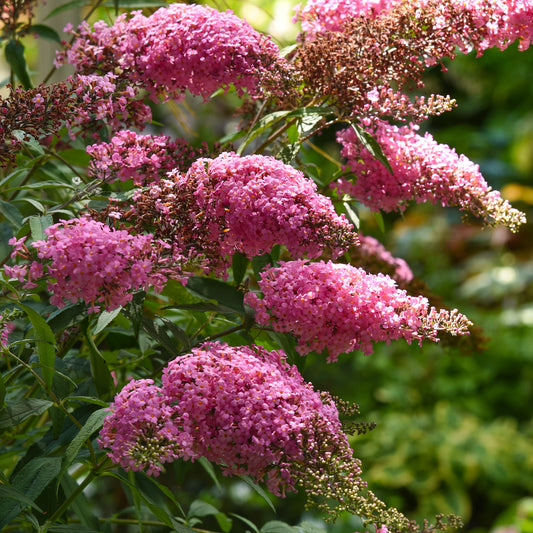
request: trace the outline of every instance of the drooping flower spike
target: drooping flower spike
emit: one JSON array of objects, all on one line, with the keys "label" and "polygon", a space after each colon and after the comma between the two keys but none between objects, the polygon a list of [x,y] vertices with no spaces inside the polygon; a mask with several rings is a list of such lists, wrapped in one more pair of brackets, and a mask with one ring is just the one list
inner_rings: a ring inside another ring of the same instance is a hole
[{"label": "drooping flower spike", "polygon": [[403,211],[411,201],[439,203],[444,206],[456,206],[482,219],[489,225],[505,225],[515,232],[525,221],[525,215],[514,208],[487,184],[476,164],[446,145],[437,143],[428,132],[422,136],[417,133],[417,126],[412,125],[399,127],[377,120],[367,127],[381,147],[392,169],[392,173],[361,144],[350,127],[337,135],[342,147],[341,153],[346,159],[349,167],[356,177],[354,181],[343,178],[339,179],[335,185],[340,192],[349,194],[374,210]]},{"label": "drooping flower spike", "polygon": [[258,324],[272,327],[275,331],[292,333],[298,340],[297,350],[302,356],[312,351],[321,352],[327,348],[328,362],[335,362],[341,353],[359,350],[366,354],[372,353],[374,343],[381,341],[389,342],[403,338],[409,343],[426,339],[437,341],[439,331],[444,330],[454,335],[468,334],[470,321],[456,311],[437,310],[429,305],[427,298],[410,296],[403,290],[399,289],[391,278],[383,274],[373,275],[349,265],[324,262],[308,263],[302,260],[281,263],[279,267],[266,268],[258,282],[262,295],[250,292],[245,295],[245,302],[255,310],[255,319]]}]

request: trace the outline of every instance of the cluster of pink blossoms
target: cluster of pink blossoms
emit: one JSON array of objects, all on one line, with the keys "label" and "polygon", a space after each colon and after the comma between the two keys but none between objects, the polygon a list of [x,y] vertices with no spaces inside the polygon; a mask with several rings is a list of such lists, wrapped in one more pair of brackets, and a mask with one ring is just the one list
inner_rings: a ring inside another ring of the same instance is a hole
[{"label": "cluster of pink blossoms", "polygon": [[466,318],[455,311],[437,311],[430,307],[426,298],[409,296],[404,290],[399,289],[391,278],[383,274],[373,275],[349,265],[320,262],[310,263],[300,260],[282,263],[279,267],[266,269],[258,283],[263,296],[250,292],[245,295],[245,302],[256,311],[255,320],[261,325],[270,325],[276,331],[293,333],[298,339],[297,351],[303,355],[313,351],[321,352],[327,348],[329,362],[335,362],[341,353],[360,350],[367,354],[373,353],[373,342],[394,340],[402,338],[410,343],[414,340],[421,342],[425,338],[436,341],[439,330],[445,329],[454,335],[467,334],[470,323]]},{"label": "cluster of pink blossoms", "polygon": [[90,305],[89,312],[98,312],[102,306],[109,311],[125,304],[131,300],[133,290],[147,289],[150,285],[160,290],[166,278],[155,269],[157,259],[152,243],[152,235],[132,235],[124,230],[115,230],[104,224],[85,217],[61,222],[45,229],[47,240],[33,242],[32,246],[38,250],[39,260],[32,262],[28,271],[27,266],[19,267],[16,272],[5,267],[7,272],[23,281],[27,279],[26,288],[34,287],[37,280],[44,277],[49,280],[47,286],[52,295],[49,302],[61,308],[68,302],[74,303],[80,299]]},{"label": "cluster of pink blossoms", "polygon": [[229,11],[221,12],[206,6],[177,3],[160,9],[148,17],[137,11],[128,19],[126,15],[120,16],[111,28],[100,21],[91,28],[85,23],[78,28],[78,36],[67,53],[67,60],[80,71],[89,72],[95,71],[118,72],[132,82],[148,90],[153,98],[180,99],[186,91],[208,98],[216,89],[229,87],[232,83],[241,93],[245,88],[251,96],[259,96],[262,91],[262,78],[268,78],[278,68],[283,69],[284,62],[279,56],[278,48],[270,39],[259,33],[246,22]]},{"label": "cluster of pink blossoms", "polygon": [[195,148],[182,139],[171,140],[168,136],[141,135],[129,130],[121,130],[110,141],[91,145],[85,149],[92,157],[89,169],[89,174],[106,182],[112,182],[117,178],[122,181],[132,178],[134,185],[142,185],[146,183],[157,183],[167,176],[168,172],[174,169],[185,172],[196,159],[210,155],[209,149],[206,144],[199,148]]},{"label": "cluster of pink blossoms", "polygon": [[352,252],[352,257],[367,270],[379,272],[389,273],[390,277],[395,280],[398,284],[403,285],[407,284],[413,280],[414,275],[406,261],[401,258],[394,257],[378,240],[373,237],[360,234],[358,234],[360,245]]},{"label": "cluster of pink blossoms", "polygon": [[208,260],[207,269],[224,270],[226,257],[238,252],[250,257],[270,251],[275,244],[285,245],[292,255],[316,258],[328,247],[336,257],[357,242],[357,235],[344,215],[337,215],[330,199],[317,193],[315,183],[299,171],[271,157],[257,155],[241,157],[233,153],[224,153],[214,159],[200,159],[194,163],[186,174],[175,173],[174,180],[163,180],[136,194],[131,219],[139,225],[139,231],[145,229],[176,247],[183,256],[189,256],[191,252]]},{"label": "cluster of pink blossoms", "polygon": [[338,140],[342,146],[341,154],[346,158],[350,169],[357,177],[355,183],[342,177],[334,184],[340,192],[349,194],[372,209],[385,211],[404,210],[410,201],[440,203],[444,206],[456,206],[484,219],[488,224],[502,224],[514,231],[525,222],[525,215],[514,208],[496,191],[491,189],[479,171],[479,167],[463,155],[459,155],[447,145],[437,143],[428,132],[423,136],[416,133],[417,125],[398,127],[376,119],[368,129],[380,145],[392,169],[393,174],[361,144],[351,128],[338,133]]},{"label": "cluster of pink blossoms", "polygon": [[[448,0],[450,11],[449,15],[441,20],[442,25],[452,25],[456,22],[450,10],[464,11],[471,17],[472,28],[458,28],[458,40],[455,44],[459,45],[463,52],[468,52],[473,43],[480,54],[486,49],[497,46],[502,50],[518,39],[520,49],[524,50],[529,47],[533,32],[533,2],[529,0]],[[306,34],[306,38],[313,38],[316,34],[326,31],[342,31],[344,25],[347,21],[361,16],[374,18],[398,5],[400,0],[373,0],[367,1],[355,0],[309,0],[304,7],[298,7],[295,20],[302,20],[302,29]],[[409,0],[416,17],[417,10],[423,10],[429,0]],[[472,42],[468,43],[463,39],[468,33]]]},{"label": "cluster of pink blossoms", "polygon": [[294,22],[301,21],[302,31],[306,33],[306,38],[313,38],[317,33],[321,33],[325,31],[342,31],[344,24],[351,19],[360,16],[375,17],[382,11],[386,10],[393,6],[399,0],[308,0],[304,6],[300,5],[296,6],[296,14],[294,18]]},{"label": "cluster of pink blossoms", "polygon": [[[246,474],[265,484],[276,495],[295,490],[295,485],[301,483],[298,464],[306,458],[310,470],[328,462],[326,456],[316,456],[313,463],[307,456],[319,453],[327,444],[330,454],[352,457],[346,436],[342,432],[337,409],[333,402],[323,402],[321,395],[305,382],[295,367],[287,365],[283,352],[269,352],[260,347],[232,347],[222,343],[206,343],[193,351],[170,362],[163,372],[162,387],[156,387],[151,380],[132,381],[115,398],[100,434],[99,443],[110,450],[109,456],[126,469],[138,470],[146,468],[150,474],[159,475],[164,463],[180,458],[192,460],[203,457],[222,465],[225,475]],[[360,473],[358,462],[352,458],[354,475]]]}]

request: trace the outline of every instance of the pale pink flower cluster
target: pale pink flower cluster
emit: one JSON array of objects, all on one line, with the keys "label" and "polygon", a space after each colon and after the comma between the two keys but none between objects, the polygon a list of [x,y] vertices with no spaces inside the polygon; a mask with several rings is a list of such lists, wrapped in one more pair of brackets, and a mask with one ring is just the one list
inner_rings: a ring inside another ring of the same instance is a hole
[{"label": "pale pink flower cluster", "polygon": [[269,69],[274,63],[281,64],[278,48],[270,39],[259,33],[246,22],[229,11],[221,12],[206,6],[177,3],[160,9],[148,17],[138,11],[129,19],[124,15],[119,17],[111,28],[100,22],[91,27],[83,23],[78,29],[78,35],[67,54],[67,60],[81,71],[121,71],[121,75],[149,91],[153,98],[181,99],[187,89],[193,94],[207,98],[220,87],[226,89],[233,84],[241,94],[245,88],[252,97],[261,95],[261,78],[269,73]]},{"label": "pale pink flower cluster", "polygon": [[48,279],[47,289],[52,293],[50,302],[58,307],[62,307],[68,302],[76,302],[80,299],[89,305],[89,312],[98,312],[102,306],[109,311],[125,304],[131,300],[132,292],[152,286],[160,290],[165,278],[154,270],[155,258],[151,235],[132,235],[124,230],[115,230],[104,224],[85,217],[61,222],[45,229],[47,239],[33,242],[32,246],[38,250],[38,260],[33,262],[29,269],[34,281],[40,277]]},{"label": "pale pink flower cluster", "polygon": [[138,90],[128,85],[121,88],[116,75],[111,72],[101,76],[96,74],[70,76],[69,81],[73,88],[73,93],[77,94],[82,103],[76,109],[76,113],[72,114],[65,122],[71,136],[75,137],[79,132],[80,127],[86,128],[89,123],[96,121],[103,121],[115,131],[121,130],[125,123],[142,129],[145,124],[151,121],[152,116],[150,108],[137,98]]},{"label": "pale pink flower cluster", "polygon": [[[396,283],[389,277],[383,274],[373,275],[349,265],[320,262],[312,263],[299,260],[281,263],[279,267],[270,268],[264,271],[258,284],[263,296],[250,292],[245,295],[245,303],[256,311],[255,319],[258,324],[272,327],[275,331],[292,333],[298,340],[297,351],[303,355],[312,351],[321,352],[327,348],[329,362],[336,361],[339,354],[356,350],[369,354],[373,352],[373,343],[403,338],[410,344],[414,339],[420,343],[424,338],[436,341],[438,330],[442,329],[446,312],[438,312],[430,307],[427,298],[410,296],[404,290],[398,289]],[[469,321],[464,317],[453,312],[451,334],[467,334]]]},{"label": "pale pink flower cluster", "polygon": [[514,231],[525,222],[525,216],[502,198],[499,192],[491,189],[480,172],[479,167],[463,155],[459,155],[447,145],[437,143],[428,132],[423,137],[416,132],[419,126],[413,125],[399,127],[391,125],[383,121],[375,120],[368,129],[379,144],[392,169],[393,174],[361,144],[350,127],[337,135],[342,146],[341,155],[347,159],[348,167],[357,176],[354,182],[342,177],[334,184],[340,192],[349,194],[374,210],[404,211],[409,201],[439,203],[444,206],[456,206],[481,218],[488,224],[502,224]]},{"label": "pale pink flower cluster", "polygon": [[107,182],[112,182],[117,178],[122,181],[132,179],[135,185],[142,185],[146,183],[156,183],[165,178],[170,171],[177,168],[182,171],[186,171],[195,160],[210,153],[206,144],[199,148],[195,148],[182,139],[171,140],[168,136],[141,135],[129,130],[121,130],[108,142],[103,142],[89,146],[85,149],[92,157],[89,169],[90,175]]},{"label": "pale pink flower cluster", "polygon": [[317,193],[315,183],[293,167],[271,157],[256,155],[241,157],[233,153],[224,153],[214,159],[201,158],[194,163],[186,174],[175,173],[175,180],[164,180],[135,196],[133,209],[138,220],[152,228],[158,238],[169,239],[187,256],[189,250],[205,255],[215,269],[223,263],[226,256],[239,252],[249,257],[268,252],[277,244],[285,245],[292,255],[316,258],[328,247],[336,257],[358,241],[355,231],[344,215],[337,215],[330,199]]},{"label": "pale pink flower cluster", "polygon": [[303,7],[300,3],[296,8],[296,14],[293,20],[294,22],[301,21],[301,25],[302,31],[306,33],[306,38],[312,38],[318,33],[326,31],[342,31],[344,24],[351,19],[360,16],[374,17],[384,10],[390,9],[399,0],[308,0]]},{"label": "pale pink flower cluster", "polygon": [[[138,470],[147,468],[149,474],[158,475],[164,464],[179,457],[188,460],[204,457],[221,465],[226,475],[247,475],[266,484],[269,490],[278,495],[295,490],[295,485],[302,481],[298,474],[304,456],[310,469],[321,469],[328,463],[327,455],[316,455],[320,452],[351,457],[351,451],[346,437],[342,432],[337,409],[332,402],[323,402],[319,393],[301,377],[295,366],[288,365],[282,352],[269,352],[261,347],[232,347],[222,343],[206,343],[187,354],[171,361],[163,371],[162,386],[157,388],[151,380],[132,381],[116,396],[99,437],[100,445],[110,449],[107,455],[127,469]],[[337,446],[326,450],[324,446],[333,443]]]},{"label": "pale pink flower cluster", "polygon": [[479,56],[488,48],[497,47],[505,50],[512,42],[519,41],[519,50],[526,50],[530,45],[533,34],[533,0],[452,0],[452,4],[456,7],[467,10],[471,14],[477,31],[482,37],[481,43],[475,45]]},{"label": "pale pink flower cluster", "polygon": [[394,257],[378,240],[373,237],[364,235],[358,233],[360,245],[356,250],[356,254],[361,260],[362,266],[372,265],[376,264],[377,267],[381,272],[385,266],[386,271],[390,270],[390,277],[394,279],[397,283],[404,285],[412,281],[414,277],[413,273],[406,261],[401,258]]},{"label": "pale pink flower cluster", "polygon": [[[469,52],[474,45],[480,55],[487,49],[495,46],[504,49],[510,44],[518,40],[520,49],[524,50],[529,47],[533,33],[533,0],[447,0],[450,9],[467,12],[472,18],[472,28],[458,27],[456,44],[465,52]],[[304,7],[298,6],[295,21],[302,21],[302,31],[306,33],[306,38],[312,38],[318,33],[326,31],[342,31],[344,24],[351,19],[362,16],[374,18],[398,5],[400,0],[309,0]],[[414,15],[428,4],[428,0],[408,0],[412,6]],[[441,20],[442,25],[452,25],[456,22],[451,12]]]},{"label": "pale pink flower cluster", "polygon": [[9,343],[9,335],[15,328],[15,323],[8,321],[4,318],[2,314],[0,314],[0,347],[6,347]]}]

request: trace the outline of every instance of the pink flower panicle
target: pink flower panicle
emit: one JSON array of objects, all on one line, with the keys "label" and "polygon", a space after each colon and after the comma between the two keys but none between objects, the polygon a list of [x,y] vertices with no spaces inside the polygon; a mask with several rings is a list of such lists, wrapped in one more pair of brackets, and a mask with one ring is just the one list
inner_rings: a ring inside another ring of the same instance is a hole
[{"label": "pink flower panicle", "polygon": [[257,32],[246,22],[229,11],[221,12],[206,6],[177,3],[160,9],[148,17],[137,11],[129,20],[125,14],[119,17],[113,26],[107,27],[101,20],[91,28],[85,23],[78,28],[77,37],[65,58],[81,72],[119,72],[132,83],[147,90],[154,99],[159,98],[180,100],[187,90],[206,99],[219,88],[227,89],[233,84],[241,95],[245,89],[251,96],[261,96],[266,85],[270,91],[279,92],[284,84],[283,75],[288,73],[289,67],[279,55],[278,47],[267,37]]},{"label": "pink flower panicle", "polygon": [[378,273],[380,272],[388,274],[399,285],[407,285],[413,280],[414,275],[406,261],[401,258],[394,257],[378,240],[373,237],[364,235],[358,233],[360,245],[352,250],[351,254],[352,262],[355,260],[359,266],[372,273]]},{"label": "pink flower panicle", "polygon": [[[468,14],[470,21],[469,27],[457,27],[457,40],[455,44],[459,45],[463,52],[469,52],[474,45],[480,55],[488,48],[496,47],[503,49],[518,40],[520,49],[524,50],[529,47],[533,33],[533,3],[529,0],[447,0],[448,10],[438,19],[442,30],[447,26],[453,27],[457,21],[455,14],[461,12]],[[374,19],[388,12],[401,2],[397,0],[370,0],[366,1],[338,0],[309,0],[304,7],[298,7],[295,21],[301,21],[305,39],[313,39],[318,34],[328,31],[342,31],[346,23],[356,18]],[[415,16],[425,9],[431,2],[427,0],[409,0],[409,7]]]},{"label": "pink flower panicle", "polygon": [[425,338],[436,341],[438,331],[445,329],[455,335],[468,334],[469,321],[457,312],[437,311],[429,306],[427,298],[410,296],[403,290],[399,289],[391,278],[383,274],[373,275],[349,265],[319,262],[312,263],[300,260],[282,263],[279,267],[264,270],[258,283],[263,296],[250,292],[245,295],[245,302],[256,311],[255,319],[258,324],[271,326],[276,331],[293,333],[298,340],[297,350],[302,356],[312,351],[322,352],[327,347],[329,363],[336,361],[339,354],[356,350],[369,354],[373,352],[373,343],[380,341],[388,342],[401,338],[410,343],[414,340],[420,342]]},{"label": "pink flower panicle", "polygon": [[[124,130],[118,132],[110,141],[91,145],[85,149],[92,157],[89,169],[90,175],[108,183],[117,179],[125,181],[131,178],[134,184],[139,186],[150,183],[157,183],[167,175],[172,169],[177,169],[181,172],[185,172],[195,160],[212,154],[205,142],[200,148],[194,148],[183,139],[172,140],[167,136],[141,135],[129,130]],[[214,151],[218,151],[216,145]]]},{"label": "pink flower panicle", "polygon": [[159,239],[168,239],[186,257],[190,251],[207,259],[207,269],[225,269],[226,257],[238,252],[250,257],[267,252],[276,244],[285,245],[291,254],[316,258],[328,247],[336,257],[358,241],[353,228],[344,216],[336,214],[330,199],[318,194],[314,182],[292,167],[273,158],[259,155],[242,157],[232,153],[224,153],[214,159],[201,159],[195,162],[186,174],[174,173],[174,180],[164,180],[137,194],[134,199],[133,216],[142,227],[148,227]]},{"label": "pink flower panicle", "polygon": [[388,9],[399,0],[308,0],[303,7],[301,4],[296,7],[296,14],[292,22],[301,21],[301,26],[302,30],[305,34],[306,39],[312,39],[317,33],[321,33],[325,31],[342,31],[344,24],[351,19],[362,16],[367,17],[374,18],[383,11]]},{"label": "pink flower panicle", "polygon": [[479,167],[463,155],[459,155],[449,146],[437,143],[428,132],[423,137],[416,133],[417,125],[399,127],[377,120],[368,129],[380,145],[393,170],[392,174],[362,146],[351,129],[344,130],[337,135],[342,147],[341,153],[347,160],[348,166],[357,178],[355,183],[344,178],[339,179],[335,185],[339,192],[350,194],[372,209],[388,211],[403,211],[409,201],[440,203],[444,206],[456,206],[481,218],[489,225],[503,224],[515,232],[525,221],[525,215],[514,208],[495,191],[490,188],[479,171]]},{"label": "pink flower panicle", "polygon": [[33,242],[32,246],[38,250],[38,260],[32,263],[29,270],[31,281],[43,277],[49,279],[47,287],[52,294],[50,302],[58,307],[63,307],[66,302],[76,302],[80,299],[90,305],[89,312],[98,312],[102,306],[109,311],[126,304],[132,297],[132,292],[152,286],[157,290],[162,289],[165,278],[155,270],[157,260],[152,245],[152,235],[133,235],[124,230],[115,230],[88,217],[84,217],[61,222],[45,229],[47,239]]},{"label": "pink flower panicle", "polygon": [[[258,482],[263,482],[272,493],[282,496],[300,486],[308,496],[308,503],[329,514],[333,520],[345,509],[367,521],[388,524],[395,530],[409,531],[413,527],[408,519],[393,509],[389,509],[369,491],[361,477],[360,461],[354,457],[346,436],[342,431],[338,410],[331,396],[314,390],[311,384],[305,382],[295,367],[287,364],[283,352],[270,352],[259,346],[249,347],[207,342],[170,362],[164,370],[161,387],[154,385],[152,380],[132,381],[116,396],[99,436],[100,445],[108,449],[109,457],[124,468],[134,470],[146,469],[149,474],[156,476],[164,469],[164,464],[179,458],[192,461],[202,456],[222,466],[224,475],[248,475]],[[337,502],[334,508],[330,507],[332,499]]]},{"label": "pink flower panicle", "polygon": [[[342,432],[337,409],[333,402],[322,402],[322,395],[305,382],[295,367],[287,365],[283,352],[270,352],[260,347],[232,347],[222,343],[206,343],[187,354],[171,361],[163,371],[162,387],[154,386],[152,380],[131,381],[115,398],[100,434],[100,445],[110,449],[109,456],[126,469],[148,468],[149,473],[156,475],[162,470],[162,463],[179,458],[191,460],[203,457],[222,465],[225,475],[249,475],[257,481],[264,482],[274,494],[283,495],[301,482],[299,464],[307,457],[310,466],[327,463],[328,459],[317,455],[326,442],[333,441],[338,445],[337,453],[352,456],[346,437]],[[360,473],[358,465],[354,473]]]}]

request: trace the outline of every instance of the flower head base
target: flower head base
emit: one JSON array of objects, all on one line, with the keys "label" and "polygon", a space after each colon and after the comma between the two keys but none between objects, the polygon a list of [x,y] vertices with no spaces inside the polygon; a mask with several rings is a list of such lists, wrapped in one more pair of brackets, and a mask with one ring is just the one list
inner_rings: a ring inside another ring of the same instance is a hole
[{"label": "flower head base", "polygon": [[367,355],[373,352],[373,342],[393,340],[403,338],[409,343],[415,340],[420,342],[425,338],[436,341],[438,331],[444,328],[456,335],[467,334],[470,323],[465,317],[455,312],[437,311],[430,307],[426,298],[409,296],[404,290],[400,290],[392,279],[382,274],[372,275],[349,265],[319,262],[310,264],[302,260],[283,263],[278,267],[265,270],[262,274],[259,286],[263,294],[262,300],[254,293],[247,293],[244,301],[256,311],[256,320],[259,324],[272,326],[275,331],[290,332],[298,338],[297,350],[303,355],[313,351],[320,352],[327,348],[329,362],[336,361],[339,354],[360,349]]},{"label": "flower head base", "polygon": [[32,246],[38,250],[39,260],[32,263],[30,273],[37,268],[40,272],[40,277],[45,276],[52,279],[48,283],[48,289],[53,295],[50,300],[56,306],[63,307],[66,302],[75,302],[80,299],[90,305],[89,312],[98,312],[102,306],[109,311],[127,303],[135,290],[146,289],[150,286],[161,289],[165,278],[154,269],[156,259],[151,235],[132,235],[124,230],[114,230],[102,223],[86,217],[61,222],[46,229],[47,239],[42,241],[35,241]]},{"label": "flower head base", "polygon": [[355,183],[342,178],[335,184],[339,191],[350,194],[372,209],[385,211],[404,210],[409,201],[440,203],[444,206],[456,206],[484,219],[487,224],[494,225],[499,224],[507,226],[514,232],[525,222],[525,215],[514,208],[486,183],[477,166],[463,155],[459,155],[449,146],[437,143],[428,132],[423,137],[416,133],[417,126],[393,126],[377,119],[369,129],[381,147],[392,169],[393,174],[380,162],[376,160],[358,140],[351,128],[339,133],[338,140],[342,146],[342,154],[347,160],[349,168],[358,177]]},{"label": "flower head base", "polygon": [[206,99],[219,88],[227,89],[232,83],[240,94],[245,90],[252,96],[260,96],[264,92],[283,93],[282,87],[289,83],[289,66],[279,55],[277,46],[268,38],[254,30],[246,21],[239,18],[229,11],[221,12],[206,6],[177,3],[160,9],[148,17],[137,11],[129,20],[125,15],[119,17],[112,27],[108,27],[101,21],[92,28],[83,23],[78,30],[78,36],[67,54],[67,60],[79,70],[86,72],[118,72],[132,83],[149,91],[153,98],[181,99],[187,90]]},{"label": "flower head base", "polygon": [[224,269],[227,256],[239,252],[249,257],[268,252],[276,244],[286,245],[291,255],[317,257],[328,247],[335,256],[357,243],[357,236],[345,217],[336,214],[330,199],[317,193],[314,182],[292,167],[273,158],[259,155],[242,157],[232,153],[224,153],[214,159],[201,159],[195,162],[186,174],[175,173],[174,180],[164,180],[135,196],[134,216],[141,225],[146,225],[159,238],[168,239],[186,256],[191,250],[207,259],[209,269]]}]

